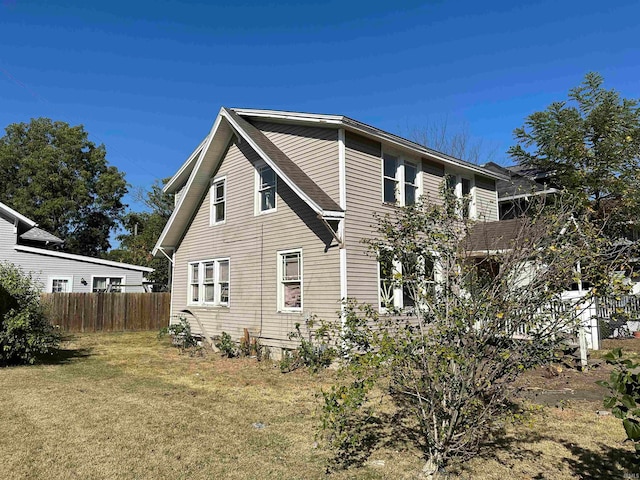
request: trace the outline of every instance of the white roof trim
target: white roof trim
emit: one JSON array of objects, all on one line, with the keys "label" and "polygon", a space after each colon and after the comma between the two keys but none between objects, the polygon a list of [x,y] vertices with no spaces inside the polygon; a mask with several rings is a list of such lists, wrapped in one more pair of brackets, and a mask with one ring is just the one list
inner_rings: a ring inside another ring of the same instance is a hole
[{"label": "white roof trim", "polygon": [[194,180],[193,172],[197,172],[199,169],[206,153],[220,125],[222,109],[221,109],[208,136],[205,139],[205,144],[201,150],[196,164],[193,169],[185,186],[185,194],[181,195],[179,201],[166,224],[152,251],[152,255],[155,256],[162,245],[166,236],[170,230],[185,200]]},{"label": "white roof trim", "polygon": [[241,116],[258,117],[280,120],[285,120],[321,124],[344,127],[349,130],[353,131],[391,143],[397,147],[431,157],[446,164],[466,169],[491,178],[502,180],[510,180],[509,176],[494,172],[484,168],[442,153],[398,136],[342,115],[332,115],[279,111],[233,108],[232,110]]},{"label": "white roof trim", "polygon": [[194,160],[198,157],[207,141],[209,136],[207,135],[201,142],[198,146],[191,154],[176,173],[171,178],[165,185],[163,188],[163,192],[168,192],[174,187],[178,187],[174,183],[181,177],[183,173]]},{"label": "white roof trim", "polygon": [[4,204],[0,202],[0,210],[4,210],[7,214],[32,227],[36,227],[37,223],[21,214]]},{"label": "white roof trim", "polygon": [[15,250],[24,252],[74,260],[88,263],[92,263],[126,269],[147,272],[154,272],[153,268],[106,260],[85,256],[37,248],[19,245],[14,246]]},{"label": "white roof trim", "polygon": [[324,215],[325,211],[290,179],[286,176],[278,166],[253,140],[236,122],[234,119],[227,115],[225,108],[221,109],[221,113],[234,129],[251,147],[262,159],[265,163],[271,167],[276,173],[296,194],[300,198],[312,208],[317,214]]}]

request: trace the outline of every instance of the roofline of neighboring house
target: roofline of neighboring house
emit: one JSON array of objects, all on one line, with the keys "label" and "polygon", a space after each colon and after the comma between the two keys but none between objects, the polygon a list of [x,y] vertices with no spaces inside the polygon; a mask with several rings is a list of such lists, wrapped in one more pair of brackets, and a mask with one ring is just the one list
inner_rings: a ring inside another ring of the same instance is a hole
[{"label": "roofline of neighboring house", "polygon": [[155,270],[152,268],[118,262],[80,255],[43,249],[21,245],[14,245],[15,250],[24,252],[31,253],[79,261],[114,267],[151,273]]},{"label": "roofline of neighboring house", "polygon": [[521,194],[504,197],[499,197],[498,202],[513,200],[517,199],[546,194],[558,193],[560,190],[553,188],[549,188],[549,189],[538,191]]},{"label": "roofline of neighboring house", "polygon": [[33,227],[37,226],[37,223],[21,214],[11,208],[4,203],[0,202],[0,210],[2,210],[9,215],[30,226]]},{"label": "roofline of neighboring house", "polygon": [[230,109],[241,116],[256,117],[291,121],[301,123],[310,123],[329,126],[342,127],[361,134],[391,143],[397,146],[420,154],[427,155],[446,164],[471,170],[482,175],[499,180],[509,180],[508,176],[489,170],[477,165],[434,150],[401,137],[343,115],[334,115],[268,110],[237,108]]}]

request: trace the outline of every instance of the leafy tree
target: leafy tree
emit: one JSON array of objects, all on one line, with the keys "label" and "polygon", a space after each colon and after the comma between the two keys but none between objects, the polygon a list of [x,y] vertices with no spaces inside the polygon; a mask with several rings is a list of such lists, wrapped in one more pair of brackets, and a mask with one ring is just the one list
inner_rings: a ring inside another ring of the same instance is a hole
[{"label": "leafy tree", "polygon": [[172,195],[167,194],[162,191],[162,186],[168,179],[161,181],[156,181],[148,192],[139,191],[137,197],[150,210],[145,212],[129,212],[122,218],[125,231],[116,237],[120,244],[118,248],[110,251],[107,257],[113,260],[150,267],[156,269],[152,273],[147,275],[148,279],[158,284],[168,285],[168,278],[169,261],[165,258],[155,258],[150,254],[172,212],[174,205]]},{"label": "leafy tree", "polygon": [[581,196],[584,205],[595,212],[594,219],[610,219],[609,232],[618,235],[620,227],[630,220],[635,220],[640,212],[640,111],[638,100],[621,98],[617,91],[603,89],[603,79],[598,73],[588,73],[580,86],[569,91],[568,100],[552,103],[546,110],[534,113],[527,117],[524,126],[515,130],[514,135],[518,143],[509,149],[509,155],[520,165],[553,172],[559,184],[568,191]]},{"label": "leafy tree", "polygon": [[338,463],[345,465],[362,462],[374,447],[389,437],[408,439],[425,454],[425,478],[436,478],[438,470],[454,459],[465,459],[477,453],[482,440],[496,432],[509,414],[509,384],[523,372],[550,361],[556,348],[569,336],[577,335],[582,300],[564,301],[560,296],[575,275],[574,266],[579,259],[591,266],[591,280],[602,293],[612,289],[610,274],[623,259],[620,251],[611,257],[612,243],[574,215],[573,203],[560,198],[552,208],[539,208],[521,220],[509,248],[497,250],[479,245],[476,239],[483,238],[483,224],[459,218],[463,203],[445,192],[445,205],[419,204],[399,209],[395,214],[380,218],[376,238],[365,241],[382,264],[391,257],[397,266],[388,278],[393,290],[409,297],[413,306],[403,312],[395,308],[389,298],[386,315],[370,305],[349,302],[336,344],[342,347],[344,379],[324,393],[323,430]]},{"label": "leafy tree", "polygon": [[40,302],[40,289],[33,279],[12,264],[0,263],[0,366],[22,363],[34,363],[38,355],[47,354],[59,344],[59,336],[50,323]]},{"label": "leafy tree", "polygon": [[64,249],[70,252],[93,256],[97,256],[109,249],[109,234],[117,224],[124,210],[122,199],[127,190],[124,174],[107,164],[104,144],[97,146],[88,139],[88,134],[82,125],[76,126],[46,118],[36,118],[27,123],[14,123],[5,128],[6,133],[0,140],[0,200],[38,223],[41,227],[65,240]]}]

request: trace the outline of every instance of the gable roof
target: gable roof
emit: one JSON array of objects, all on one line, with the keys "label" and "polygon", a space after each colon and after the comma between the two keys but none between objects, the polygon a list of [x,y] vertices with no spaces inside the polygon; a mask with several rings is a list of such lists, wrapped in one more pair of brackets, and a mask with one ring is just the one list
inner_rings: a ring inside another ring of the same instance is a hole
[{"label": "gable roof", "polygon": [[[272,168],[279,178],[313,210],[322,218],[343,218],[344,212],[334,200],[325,192],[283,152],[276,146],[259,130],[244,119],[233,110],[222,107],[211,130],[197,156],[186,161],[193,166],[187,167],[191,172],[184,188],[184,193],[180,198],[171,216],[159,238],[152,252],[155,256],[163,248],[174,248],[180,240],[204,194],[209,187],[211,175],[216,169],[233,135],[247,142],[266,164]],[[181,169],[185,169],[185,164]]]},{"label": "gable roof", "polygon": [[496,180],[509,180],[508,176],[436,151],[345,116],[266,110],[243,109],[222,107],[210,132],[166,185],[163,190],[168,193],[174,193],[183,188],[184,193],[179,199],[173,213],[160,236],[153,250],[154,255],[166,248],[174,248],[180,241],[206,191],[209,187],[211,176],[217,167],[233,135],[247,142],[250,146],[292,191],[323,219],[344,218],[344,210],[325,192],[290,158],[268,139],[266,135],[248,120],[263,120],[291,124],[311,125],[329,128],[342,129],[365,136],[415,154],[452,166],[465,169]]},{"label": "gable roof", "polygon": [[14,210],[5,204],[0,201],[0,213],[4,213],[4,215],[29,227],[36,227],[37,223]]},{"label": "gable roof", "polygon": [[35,241],[47,243],[60,244],[64,243],[64,241],[52,234],[38,227],[34,227],[19,236],[24,240]]}]

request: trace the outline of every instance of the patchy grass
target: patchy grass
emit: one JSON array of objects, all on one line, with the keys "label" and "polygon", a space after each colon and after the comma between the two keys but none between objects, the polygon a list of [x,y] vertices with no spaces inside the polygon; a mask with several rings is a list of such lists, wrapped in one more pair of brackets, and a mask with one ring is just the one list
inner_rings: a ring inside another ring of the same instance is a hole
[{"label": "patchy grass", "polygon": [[[65,340],[62,351],[43,365],[0,369],[0,471],[6,479],[120,479],[143,478],[306,479],[325,478],[327,453],[314,447],[318,388],[331,384],[332,371],[314,375],[299,371],[283,376],[275,365],[247,359],[223,359],[213,354],[193,358],[170,346],[168,340],[158,341],[154,333],[83,334]],[[455,477],[477,479],[534,478],[557,479],[623,478],[625,473],[634,473],[632,448],[622,443],[625,434],[618,419],[594,414],[601,406],[574,398],[562,403],[563,408],[539,407],[524,424],[506,427],[505,435],[489,440],[481,456],[453,470]],[[415,478],[422,463],[417,451],[397,445],[374,453],[372,459],[382,461],[359,469],[332,473],[330,478],[349,479]]]}]

